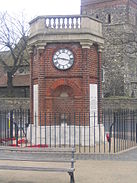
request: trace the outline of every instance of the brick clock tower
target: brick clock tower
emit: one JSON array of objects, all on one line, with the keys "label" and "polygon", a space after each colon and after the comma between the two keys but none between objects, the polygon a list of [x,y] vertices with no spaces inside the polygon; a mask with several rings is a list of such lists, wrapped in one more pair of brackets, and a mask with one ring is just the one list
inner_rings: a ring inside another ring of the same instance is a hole
[{"label": "brick clock tower", "polygon": [[[41,116],[41,120],[44,127],[44,115],[49,113],[56,114],[58,113],[62,115],[64,114],[81,113],[96,114],[98,117],[98,121],[100,121],[99,115],[101,110],[101,53],[104,40],[102,36],[102,25],[99,21],[92,18],[88,16],[77,16],[41,16],[36,18],[30,22],[30,30],[29,45],[31,49],[30,53],[31,57],[31,83],[30,87],[31,97],[31,114],[33,119],[35,114]],[[47,123],[48,126],[48,120]]]}]

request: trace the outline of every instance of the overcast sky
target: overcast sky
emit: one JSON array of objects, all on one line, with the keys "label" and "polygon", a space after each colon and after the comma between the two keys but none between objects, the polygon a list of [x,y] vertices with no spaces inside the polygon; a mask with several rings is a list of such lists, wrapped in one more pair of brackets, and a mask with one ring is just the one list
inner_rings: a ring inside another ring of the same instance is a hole
[{"label": "overcast sky", "polygon": [[29,21],[35,17],[39,15],[63,15],[76,14],[80,14],[80,0],[0,0],[0,11],[6,11],[13,14],[13,13],[16,14],[23,12]]}]

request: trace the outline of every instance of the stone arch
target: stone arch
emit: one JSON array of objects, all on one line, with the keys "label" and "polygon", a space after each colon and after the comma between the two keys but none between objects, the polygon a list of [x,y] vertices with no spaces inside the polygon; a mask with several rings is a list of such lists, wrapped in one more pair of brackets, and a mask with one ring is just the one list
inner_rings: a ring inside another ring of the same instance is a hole
[{"label": "stone arch", "polygon": [[50,95],[48,96],[52,96],[54,92],[56,89],[57,88],[61,86],[67,86],[73,89],[73,95],[75,96],[79,95],[77,96],[82,96],[82,87],[80,87],[80,84],[75,82],[72,82],[72,80],[67,80],[67,81],[63,79],[59,79],[58,81],[54,81],[54,82],[50,84],[52,85],[48,88],[47,93]]},{"label": "stone arch", "polygon": [[52,99],[53,97],[52,103],[52,107],[54,112],[56,113],[60,113],[61,115],[71,113],[74,111],[74,95],[73,88],[67,85],[61,85],[57,87],[56,87],[54,91],[52,93]]}]

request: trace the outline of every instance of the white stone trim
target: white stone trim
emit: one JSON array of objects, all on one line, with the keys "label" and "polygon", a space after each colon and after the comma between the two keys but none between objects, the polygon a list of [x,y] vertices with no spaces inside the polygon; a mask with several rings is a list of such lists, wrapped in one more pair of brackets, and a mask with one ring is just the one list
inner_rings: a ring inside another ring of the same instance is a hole
[{"label": "white stone trim", "polygon": [[[73,125],[61,124],[61,126],[46,126],[46,143],[49,147],[50,143],[52,145],[58,145],[73,145],[90,146],[88,145],[92,146],[99,143],[103,143],[104,141],[104,127],[101,123],[100,126],[98,123],[95,127],[93,126],[76,126],[74,127]],[[45,126],[38,126],[32,125],[31,128],[29,126],[27,133],[27,137],[29,143],[31,141],[32,145],[45,144]],[[33,139],[30,139],[30,132],[31,130],[32,138]],[[41,130],[41,134],[40,136],[40,132]]]},{"label": "white stone trim", "polygon": [[[98,123],[98,89],[97,84],[90,84],[89,88],[90,86],[90,117],[91,115],[90,120],[91,126],[94,126],[94,122],[96,126]],[[95,122],[94,119],[94,115],[95,117]]]},{"label": "white stone trim", "polygon": [[36,121],[37,123],[38,126],[38,117],[37,118],[36,120],[36,116],[38,116],[38,85],[38,84],[35,85],[33,85],[33,111],[34,121]]}]

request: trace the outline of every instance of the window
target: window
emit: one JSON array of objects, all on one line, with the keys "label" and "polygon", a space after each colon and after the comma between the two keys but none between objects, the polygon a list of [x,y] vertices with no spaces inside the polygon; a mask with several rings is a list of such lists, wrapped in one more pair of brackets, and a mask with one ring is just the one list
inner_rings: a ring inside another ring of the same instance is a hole
[{"label": "window", "polygon": [[97,20],[99,17],[98,13],[96,16]]},{"label": "window", "polygon": [[108,14],[107,17],[107,23],[110,24],[111,22],[111,14]]}]

